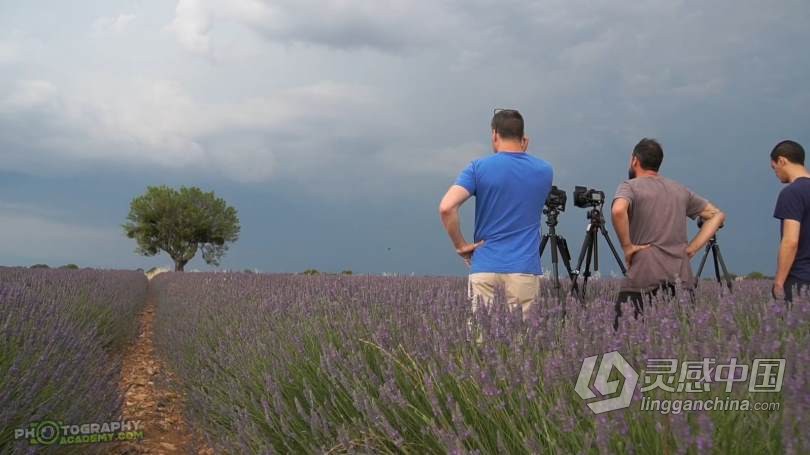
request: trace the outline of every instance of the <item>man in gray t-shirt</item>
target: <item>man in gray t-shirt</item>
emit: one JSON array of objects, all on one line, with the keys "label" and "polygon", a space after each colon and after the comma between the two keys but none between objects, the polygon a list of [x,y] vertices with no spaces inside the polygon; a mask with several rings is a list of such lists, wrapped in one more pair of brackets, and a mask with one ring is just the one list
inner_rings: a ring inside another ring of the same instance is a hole
[{"label": "man in gray t-shirt", "polygon": [[[722,225],[726,216],[706,200],[679,183],[657,174],[664,156],[658,141],[644,138],[638,143],[632,152],[628,180],[619,185],[613,200],[612,211],[613,225],[623,249],[628,270],[616,303],[616,317],[613,328],[618,328],[618,320],[621,315],[621,304],[629,300],[633,303],[636,317],[643,311],[643,297],[654,294],[662,288],[672,291],[677,280],[687,287],[693,286],[694,281],[689,261],[710,239]],[[690,243],[687,237],[687,217],[694,220],[698,215],[705,221],[700,231]]]}]

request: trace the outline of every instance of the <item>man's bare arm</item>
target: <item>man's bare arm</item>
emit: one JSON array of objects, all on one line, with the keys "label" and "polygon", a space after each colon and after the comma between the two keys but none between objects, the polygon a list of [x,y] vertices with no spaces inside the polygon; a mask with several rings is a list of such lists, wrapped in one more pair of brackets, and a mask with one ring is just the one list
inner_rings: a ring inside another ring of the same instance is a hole
[{"label": "man's bare arm", "polygon": [[612,219],[612,223],[618,237],[624,253],[626,265],[630,268],[633,256],[638,252],[650,246],[648,245],[636,245],[632,243],[630,233],[629,211],[630,201],[625,198],[621,197],[614,199],[611,210]]},{"label": "man's bare arm", "polygon": [[781,289],[784,285],[794,261],[798,248],[801,222],[790,219],[784,219],[782,225],[782,238],[780,245],[778,256],[778,264],[776,276],[773,284]]},{"label": "man's bare arm", "polygon": [[472,254],[477,247],[483,244],[483,240],[473,244],[468,244],[465,239],[461,230],[458,210],[461,205],[470,197],[470,193],[463,187],[459,185],[452,185],[441,201],[439,207],[439,211],[442,222],[450,237],[457,252],[469,267],[471,260]]},{"label": "man's bare arm", "polygon": [[624,198],[618,198],[613,201],[611,212],[612,216],[612,223],[620,242],[623,247],[631,244],[629,222],[629,201]]},{"label": "man's bare arm", "polygon": [[690,258],[694,256],[715,234],[723,224],[725,220],[725,214],[712,204],[709,202],[699,215],[704,222],[700,230],[689,244],[687,248],[687,253]]},{"label": "man's bare arm", "polygon": [[461,248],[466,242],[461,231],[458,210],[461,205],[470,197],[470,193],[463,187],[459,185],[452,185],[449,189],[441,201],[439,207],[439,211],[442,222],[450,237],[453,243],[455,248]]}]

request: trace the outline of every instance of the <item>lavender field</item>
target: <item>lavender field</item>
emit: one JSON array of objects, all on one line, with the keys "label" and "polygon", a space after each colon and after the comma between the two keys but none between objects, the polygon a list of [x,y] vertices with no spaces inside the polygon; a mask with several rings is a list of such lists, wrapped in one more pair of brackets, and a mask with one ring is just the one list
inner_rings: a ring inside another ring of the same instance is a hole
[{"label": "lavender field", "polygon": [[[120,419],[122,398],[118,385],[122,348],[131,342],[138,330],[138,315],[145,301],[148,282],[142,273],[131,271],[51,270],[16,268],[0,268],[0,453],[25,453],[42,451],[42,447],[29,446],[26,440],[14,442],[12,431],[33,421],[56,419],[66,422],[93,422]],[[68,447],[52,448],[50,452],[67,453],[103,453],[108,448],[83,446],[72,450]]]},{"label": "lavender field", "polygon": [[[527,321],[497,302],[490,311],[477,313],[471,334],[464,278],[433,278],[173,273],[159,275],[152,283],[159,297],[154,340],[186,395],[188,419],[219,453],[792,453],[810,453],[810,302],[799,298],[790,309],[769,297],[769,282],[738,282],[733,295],[723,295],[715,283],[703,283],[692,303],[685,294],[647,309],[645,321],[625,318],[618,334],[612,330],[613,307],[618,281],[604,280],[594,283],[585,306],[569,299],[564,324],[557,300],[541,299]],[[750,364],[755,358],[784,358],[786,363],[782,391],[753,396],[744,388],[734,388],[732,396],[777,402],[779,411],[645,412],[639,409],[640,390],[636,389],[633,406],[595,416],[573,390],[584,358],[615,350],[640,369],[650,357],[698,360],[707,357]]]}]

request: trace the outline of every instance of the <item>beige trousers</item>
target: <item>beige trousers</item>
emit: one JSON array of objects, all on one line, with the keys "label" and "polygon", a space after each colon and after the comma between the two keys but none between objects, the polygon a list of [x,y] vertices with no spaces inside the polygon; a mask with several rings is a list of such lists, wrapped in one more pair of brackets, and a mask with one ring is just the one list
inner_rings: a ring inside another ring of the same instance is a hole
[{"label": "beige trousers", "polygon": [[479,304],[488,305],[492,302],[496,288],[504,287],[507,303],[512,310],[516,305],[521,308],[524,319],[525,319],[540,289],[541,275],[537,275],[521,273],[474,273],[469,275],[468,288],[468,296],[472,301],[472,308],[474,313],[478,308]]}]

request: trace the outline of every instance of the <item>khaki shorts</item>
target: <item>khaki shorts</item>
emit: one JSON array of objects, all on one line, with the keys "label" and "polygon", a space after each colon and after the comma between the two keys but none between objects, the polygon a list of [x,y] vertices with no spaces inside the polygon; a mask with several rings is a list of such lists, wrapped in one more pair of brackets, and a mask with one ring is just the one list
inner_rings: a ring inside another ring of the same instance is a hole
[{"label": "khaki shorts", "polygon": [[519,273],[474,273],[469,275],[468,288],[468,296],[472,301],[472,307],[475,312],[480,302],[488,306],[494,298],[495,290],[499,287],[503,287],[508,305],[512,308],[519,305],[525,318],[539,291],[542,275]]}]

